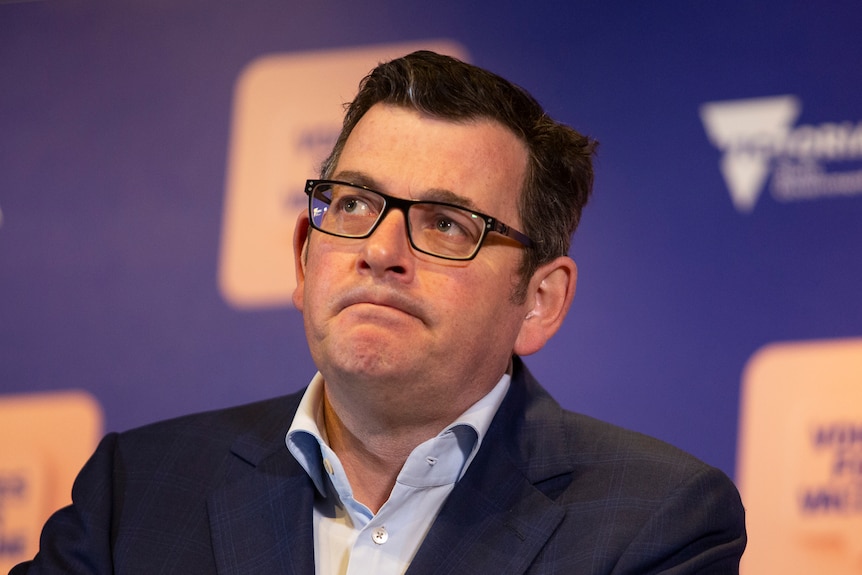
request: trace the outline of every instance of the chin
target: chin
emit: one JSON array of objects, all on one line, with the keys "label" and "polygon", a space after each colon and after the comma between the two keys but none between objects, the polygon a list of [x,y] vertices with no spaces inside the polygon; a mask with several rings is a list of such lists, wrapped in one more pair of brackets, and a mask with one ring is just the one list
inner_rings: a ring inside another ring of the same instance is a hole
[{"label": "chin", "polygon": [[371,345],[366,350],[354,349],[348,354],[340,354],[340,357],[330,358],[328,364],[340,373],[343,377],[355,380],[382,380],[405,377],[406,354],[400,353],[385,353],[379,346]]}]

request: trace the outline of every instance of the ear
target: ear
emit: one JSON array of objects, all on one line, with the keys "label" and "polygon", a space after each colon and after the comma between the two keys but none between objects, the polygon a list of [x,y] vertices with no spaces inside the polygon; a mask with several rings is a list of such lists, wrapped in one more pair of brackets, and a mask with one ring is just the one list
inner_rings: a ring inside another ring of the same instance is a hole
[{"label": "ear", "polygon": [[293,239],[293,246],[295,266],[296,284],[292,297],[294,305],[298,310],[302,311],[304,303],[304,289],[307,247],[310,226],[307,212],[303,211],[297,219]]},{"label": "ear", "polygon": [[568,311],[574,296],[577,282],[577,267],[574,261],[567,256],[562,256],[540,267],[534,274],[530,282],[525,305],[525,316],[515,343],[514,352],[519,355],[527,355],[537,352],[559,329]]}]

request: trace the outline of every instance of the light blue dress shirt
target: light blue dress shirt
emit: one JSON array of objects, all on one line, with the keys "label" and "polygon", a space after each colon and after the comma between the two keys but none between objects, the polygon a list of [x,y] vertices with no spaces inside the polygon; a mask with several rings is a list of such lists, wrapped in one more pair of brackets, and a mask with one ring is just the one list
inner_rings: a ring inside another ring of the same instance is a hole
[{"label": "light blue dress shirt", "polygon": [[353,497],[352,489],[339,459],[327,444],[323,422],[323,377],[318,373],[312,380],[302,399],[286,438],[287,447],[310,476],[322,497],[316,498],[313,516],[316,575],[378,575],[401,574],[405,572],[447,497],[466,470],[479,448],[487,430],[509,387],[511,377],[506,373],[490,392],[466,411],[436,436],[417,446],[409,456],[401,470],[389,498],[376,514]]}]

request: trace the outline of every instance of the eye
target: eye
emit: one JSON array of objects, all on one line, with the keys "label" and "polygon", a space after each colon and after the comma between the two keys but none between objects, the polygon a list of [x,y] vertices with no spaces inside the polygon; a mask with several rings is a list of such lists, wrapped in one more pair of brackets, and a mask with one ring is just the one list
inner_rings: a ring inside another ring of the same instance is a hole
[{"label": "eye", "polygon": [[370,193],[366,193],[355,188],[337,187],[331,191],[331,206],[330,211],[341,216],[362,216],[360,217],[369,216],[376,217],[382,207],[382,199]]},{"label": "eye", "polygon": [[353,214],[360,215],[369,211],[369,205],[361,199],[356,197],[340,197],[333,204],[333,209],[341,213],[348,214]]},{"label": "eye", "polygon": [[469,235],[465,229],[451,218],[440,215],[436,221],[434,227],[437,231],[447,235],[455,237],[460,236],[465,236]]},{"label": "eye", "polygon": [[439,241],[444,241],[448,243],[470,243],[477,242],[481,236],[484,222],[468,210],[444,204],[424,203],[415,208],[414,219],[417,229],[423,229],[429,236],[430,241],[432,237]]}]

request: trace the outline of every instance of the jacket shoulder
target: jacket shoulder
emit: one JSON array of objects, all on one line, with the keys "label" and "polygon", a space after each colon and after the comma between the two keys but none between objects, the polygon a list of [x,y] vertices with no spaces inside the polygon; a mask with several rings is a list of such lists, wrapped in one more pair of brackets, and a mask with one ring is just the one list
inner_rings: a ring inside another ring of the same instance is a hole
[{"label": "jacket shoulder", "polygon": [[284,446],[284,439],[302,395],[302,391],[293,394],[228,408],[197,413],[157,422],[108,436],[105,440],[113,443],[115,452],[126,464],[142,470],[150,466],[164,467],[166,463],[172,461],[175,465],[195,467],[199,474],[202,469],[220,465],[232,452],[253,465],[267,455]]}]

